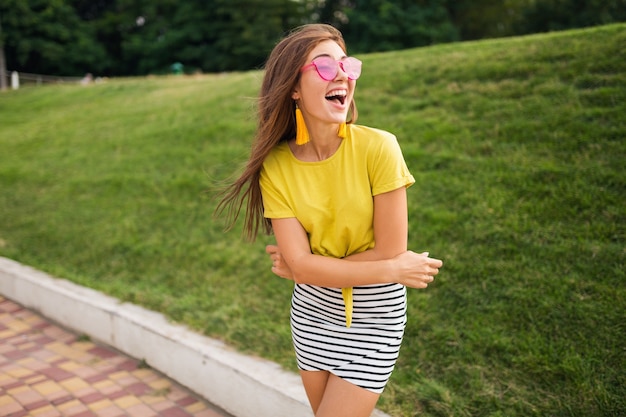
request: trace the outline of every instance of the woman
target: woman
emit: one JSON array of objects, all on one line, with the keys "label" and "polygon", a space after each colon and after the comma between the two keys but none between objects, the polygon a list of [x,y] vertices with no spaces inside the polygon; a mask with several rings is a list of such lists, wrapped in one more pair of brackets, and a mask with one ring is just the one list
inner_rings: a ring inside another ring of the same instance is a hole
[{"label": "woman", "polygon": [[406,166],[396,138],[388,132],[356,125],[357,112],[353,98],[357,79],[361,71],[361,61],[346,55],[346,48],[340,32],[330,26],[316,24],[299,27],[278,43],[268,58],[260,95],[258,127],[250,158],[242,175],[227,191],[217,210],[228,208],[231,221],[235,219],[246,201],[245,231],[254,240],[261,225],[274,234],[277,244],[267,246],[274,274],[295,281],[291,312],[291,327],[298,365],[308,398],[317,417],[370,415],[395,366],[406,323],[406,287],[427,288],[443,262],[407,250],[408,223],[406,190],[414,181]]}]

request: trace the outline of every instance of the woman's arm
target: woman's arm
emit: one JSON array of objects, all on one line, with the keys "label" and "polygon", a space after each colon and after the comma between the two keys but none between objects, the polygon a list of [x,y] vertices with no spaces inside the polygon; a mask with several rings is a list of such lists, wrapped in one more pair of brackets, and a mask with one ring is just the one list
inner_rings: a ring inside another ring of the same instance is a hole
[{"label": "woman's arm", "polygon": [[424,288],[438,272],[441,261],[406,250],[408,225],[407,216],[406,189],[402,187],[394,191],[374,196],[374,230],[376,245],[373,249],[341,259],[311,254],[307,234],[296,218],[271,220],[280,252],[275,246],[271,245],[266,249],[274,263],[272,271],[282,277],[292,279],[296,282],[329,287],[346,287],[379,283],[398,282],[411,287]]},{"label": "woman's arm", "polygon": [[390,259],[406,251],[408,242],[408,223],[407,200],[406,188],[402,187],[393,191],[374,196],[374,217],[373,222],[375,246],[373,249],[351,255],[345,258],[352,261],[365,261]]}]

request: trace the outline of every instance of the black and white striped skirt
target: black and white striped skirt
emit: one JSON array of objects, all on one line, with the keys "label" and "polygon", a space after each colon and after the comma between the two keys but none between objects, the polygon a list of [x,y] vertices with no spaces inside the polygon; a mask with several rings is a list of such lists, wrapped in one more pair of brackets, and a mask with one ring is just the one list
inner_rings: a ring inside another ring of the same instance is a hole
[{"label": "black and white striped skirt", "polygon": [[351,327],[347,328],[345,321],[345,312],[341,289],[301,284],[296,284],[293,292],[291,314],[291,328],[298,366],[301,370],[310,371],[326,370],[351,383],[376,393],[382,392],[395,366],[403,336],[406,323],[406,288],[399,284],[385,284],[353,287],[353,313]]}]

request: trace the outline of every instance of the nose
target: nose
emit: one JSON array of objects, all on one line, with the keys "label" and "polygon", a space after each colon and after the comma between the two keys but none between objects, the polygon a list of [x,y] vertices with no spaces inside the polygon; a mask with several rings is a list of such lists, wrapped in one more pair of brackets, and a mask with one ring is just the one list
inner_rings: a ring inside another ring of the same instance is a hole
[{"label": "nose", "polygon": [[349,75],[348,74],[344,68],[344,63],[342,62],[338,62],[338,67],[337,74],[335,78],[338,79],[349,79]]}]

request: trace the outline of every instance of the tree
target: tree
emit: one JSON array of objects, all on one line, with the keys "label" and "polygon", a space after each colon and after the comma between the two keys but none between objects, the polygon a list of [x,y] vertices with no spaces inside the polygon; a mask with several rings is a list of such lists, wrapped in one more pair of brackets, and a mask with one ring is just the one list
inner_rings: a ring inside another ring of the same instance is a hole
[{"label": "tree", "polygon": [[458,33],[451,21],[450,17],[443,1],[387,0],[356,0],[353,7],[346,9],[345,13],[348,19],[347,24],[343,27],[344,37],[352,50],[362,52],[396,50],[458,40]]},{"label": "tree", "polygon": [[507,36],[515,35],[517,27],[527,8],[536,3],[536,0],[447,0],[446,7],[454,25],[459,30],[461,40],[469,40]]},{"label": "tree", "polygon": [[69,2],[80,19],[87,22],[91,22],[96,21],[101,18],[107,13],[115,10],[117,0],[70,0]]},{"label": "tree", "polygon": [[352,0],[311,0],[307,2],[307,10],[309,10],[308,14],[311,20],[316,22],[329,24],[340,29],[349,21],[346,15],[346,10],[353,7]]},{"label": "tree", "polygon": [[215,45],[219,59],[224,59],[228,67],[238,70],[257,68],[261,66],[276,43],[283,35],[287,31],[301,23],[303,19],[302,11],[295,2],[287,0],[217,0],[220,5],[216,18],[223,26],[217,25],[213,28],[213,33],[218,39]]},{"label": "tree", "polygon": [[298,3],[288,0],[191,0],[183,2],[162,0],[144,3],[136,12],[141,18],[141,25],[129,30],[122,43],[122,58],[127,63],[133,60],[136,64],[135,73],[166,72],[174,62],[182,62],[186,69],[212,72],[240,70],[245,70],[261,66],[268,53],[284,32],[298,23],[301,16]]},{"label": "tree", "polygon": [[514,35],[594,25],[626,20],[626,0],[190,0],[183,1],[174,0],[0,0],[0,80],[6,84],[6,66],[18,71],[62,75],[83,75],[87,72],[108,76],[135,75],[170,72],[171,65],[177,62],[184,64],[185,70],[209,72],[244,70],[260,67],[275,44],[287,31],[303,23],[319,22],[331,24],[342,31],[351,51],[364,52],[393,50],[453,41]]},{"label": "tree", "polygon": [[1,18],[0,20],[0,91],[3,91],[7,89],[7,77],[6,62],[4,50],[4,45],[2,27]]},{"label": "tree", "polygon": [[524,18],[518,26],[518,33],[522,34],[533,33],[584,27],[626,21],[626,0],[544,0],[540,2],[535,2],[524,11]]},{"label": "tree", "polygon": [[3,28],[6,57],[12,64],[14,70],[59,75],[80,75],[98,70],[105,57],[104,50],[94,39],[88,25],[77,16],[73,8],[63,0],[3,0],[0,4],[0,13]]}]

